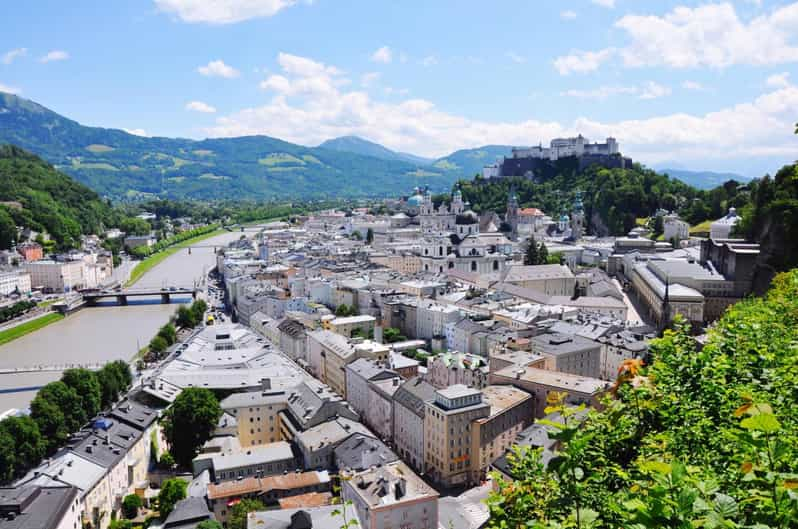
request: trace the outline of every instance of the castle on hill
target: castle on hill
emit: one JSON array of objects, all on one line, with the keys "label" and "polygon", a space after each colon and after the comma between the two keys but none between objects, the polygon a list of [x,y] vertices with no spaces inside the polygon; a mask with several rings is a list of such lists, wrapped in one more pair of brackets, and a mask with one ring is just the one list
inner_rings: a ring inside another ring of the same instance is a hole
[{"label": "castle on hill", "polygon": [[504,157],[502,161],[484,167],[482,175],[485,179],[519,176],[527,177],[533,176],[536,170],[551,167],[554,162],[565,158],[574,157],[578,162],[580,171],[594,163],[609,168],[624,168],[632,165],[632,160],[621,155],[618,141],[611,137],[606,138],[605,143],[592,143],[580,134],[576,137],[568,138],[557,138],[552,140],[549,147],[538,146],[530,147],[517,147],[512,149],[510,157]]}]

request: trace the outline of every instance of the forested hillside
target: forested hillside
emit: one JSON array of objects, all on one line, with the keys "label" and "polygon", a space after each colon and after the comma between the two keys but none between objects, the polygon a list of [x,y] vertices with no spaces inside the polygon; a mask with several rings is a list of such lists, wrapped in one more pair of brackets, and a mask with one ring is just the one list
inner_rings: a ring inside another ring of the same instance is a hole
[{"label": "forested hillside", "polygon": [[0,208],[0,248],[7,248],[17,239],[16,226],[28,227],[40,232],[46,230],[61,249],[77,245],[81,234],[98,233],[104,227],[115,226],[119,221],[119,213],[93,191],[64,175],[36,156],[17,147],[0,145],[0,201],[5,203]]},{"label": "forested hillside", "polygon": [[732,180],[710,191],[700,190],[637,164],[627,169],[607,169],[594,165],[580,172],[574,159],[561,159],[546,173],[533,180],[519,177],[486,181],[480,178],[460,182],[464,199],[471,202],[476,211],[494,210],[504,213],[510,188],[515,189],[522,207],[537,207],[554,217],[570,212],[577,191],[581,191],[591,233],[599,235],[624,235],[634,227],[637,218],[650,216],[659,208],[676,211],[692,225],[708,219],[716,219],[725,214],[729,207],[741,207],[749,201],[748,188]]},{"label": "forested hillside", "polygon": [[708,332],[708,340],[702,349],[682,324],[651,344],[653,363],[649,366],[628,360],[603,411],[591,411],[579,429],[571,412],[562,408],[556,395],[550,400],[551,410],[565,412],[567,426],[557,426],[555,436],[562,443],[558,453],[544,468],[536,451],[519,451],[513,462],[520,479],[512,483],[502,482],[490,500],[490,528],[694,528],[798,528],[798,356],[798,269],[778,276],[766,298],[749,299],[733,306]]}]

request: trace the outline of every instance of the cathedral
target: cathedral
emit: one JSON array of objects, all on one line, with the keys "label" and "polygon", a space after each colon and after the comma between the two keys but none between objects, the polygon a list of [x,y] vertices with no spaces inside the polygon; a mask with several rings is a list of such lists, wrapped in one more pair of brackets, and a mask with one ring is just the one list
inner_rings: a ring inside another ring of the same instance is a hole
[{"label": "cathedral", "polygon": [[431,193],[427,190],[419,207],[418,221],[420,225],[422,237],[420,243],[421,265],[424,272],[441,273],[451,270],[480,274],[503,271],[512,253],[512,243],[500,232],[480,233],[480,217],[464,203],[459,187],[452,193],[451,205],[441,204],[438,208],[434,207]]}]

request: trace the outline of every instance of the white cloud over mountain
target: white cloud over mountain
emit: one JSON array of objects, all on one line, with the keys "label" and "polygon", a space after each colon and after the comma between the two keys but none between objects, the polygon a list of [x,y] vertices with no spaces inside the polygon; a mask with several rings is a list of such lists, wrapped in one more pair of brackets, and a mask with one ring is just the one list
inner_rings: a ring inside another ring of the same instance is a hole
[{"label": "white cloud over mountain", "polygon": [[[233,136],[263,134],[307,145],[314,145],[332,137],[354,134],[369,138],[393,149],[429,156],[445,155],[456,149],[492,144],[536,144],[558,136],[581,133],[593,139],[615,136],[623,142],[624,152],[650,163],[672,159],[692,160],[717,159],[764,155],[792,155],[798,151],[798,142],[792,132],[798,117],[798,87],[790,83],[773,89],[751,101],[701,114],[676,113],[642,119],[602,121],[581,117],[568,123],[533,119],[492,122],[472,119],[443,111],[430,101],[412,98],[394,102],[377,101],[364,91],[346,88],[351,82],[340,69],[308,58],[282,53],[277,58],[282,72],[269,76],[260,86],[272,95],[265,105],[247,108],[217,119],[216,124],[205,131],[212,136]],[[631,91],[618,93],[631,97],[651,97],[664,95],[669,89],[653,83],[645,83]]]}]

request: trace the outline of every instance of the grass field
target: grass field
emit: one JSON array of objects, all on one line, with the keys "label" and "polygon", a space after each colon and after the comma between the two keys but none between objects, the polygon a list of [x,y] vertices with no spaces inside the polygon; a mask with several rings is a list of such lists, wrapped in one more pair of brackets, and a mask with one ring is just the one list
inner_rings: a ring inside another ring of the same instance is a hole
[{"label": "grass field", "polygon": [[206,239],[227,232],[223,229],[218,229],[213,231],[178,243],[148,257],[137,264],[131,273],[131,277],[127,282],[125,286],[129,287],[134,284],[147,272],[181,249]]},{"label": "grass field", "polygon": [[692,235],[709,234],[712,220],[707,220],[690,228],[688,232]]},{"label": "grass field", "polygon": [[57,313],[50,313],[7,330],[0,332],[0,345],[4,344],[40,329],[65,317],[61,314]]}]

